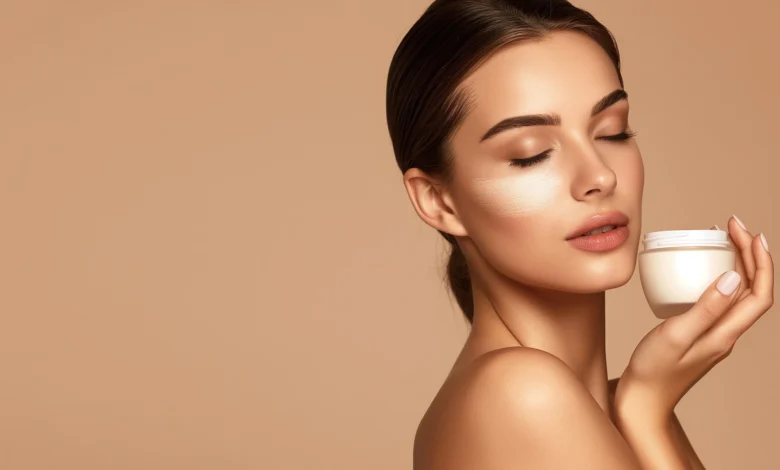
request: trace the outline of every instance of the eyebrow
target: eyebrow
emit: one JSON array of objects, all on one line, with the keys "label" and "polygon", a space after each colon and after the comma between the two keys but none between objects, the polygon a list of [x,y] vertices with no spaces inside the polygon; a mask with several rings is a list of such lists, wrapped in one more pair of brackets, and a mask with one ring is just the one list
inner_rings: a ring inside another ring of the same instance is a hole
[{"label": "eyebrow", "polygon": [[[501,121],[489,129],[480,140],[480,142],[484,141],[493,136],[504,131],[511,129],[530,126],[549,126],[560,125],[561,121],[560,115],[552,114],[535,114],[531,115],[517,116],[508,118]],[[626,92],[622,89],[617,89],[602,98],[591,108],[591,117],[595,116],[621,100],[627,100],[628,96]]]}]

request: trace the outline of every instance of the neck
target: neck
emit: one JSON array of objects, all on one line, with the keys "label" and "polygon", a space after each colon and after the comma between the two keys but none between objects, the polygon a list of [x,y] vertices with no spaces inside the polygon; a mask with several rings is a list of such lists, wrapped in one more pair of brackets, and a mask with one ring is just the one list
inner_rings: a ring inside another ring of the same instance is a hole
[{"label": "neck", "polygon": [[606,361],[605,332],[605,293],[576,294],[525,287],[505,280],[499,283],[490,282],[490,289],[486,289],[477,282],[473,282],[475,307],[473,324],[466,347],[471,350],[471,354],[478,354],[505,347],[517,346],[530,347],[548,352],[566,363],[606,413],[611,416]]}]

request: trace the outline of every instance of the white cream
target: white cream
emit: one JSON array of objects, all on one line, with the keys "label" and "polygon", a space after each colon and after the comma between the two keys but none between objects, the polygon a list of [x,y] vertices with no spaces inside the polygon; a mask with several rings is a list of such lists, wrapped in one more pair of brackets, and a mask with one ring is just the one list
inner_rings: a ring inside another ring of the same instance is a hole
[{"label": "white cream", "polygon": [[493,179],[480,179],[474,182],[474,193],[477,200],[483,205],[502,216],[511,216],[538,211],[550,206],[557,199],[561,185],[561,178],[557,172],[550,170],[546,171],[536,171]]},{"label": "white cream", "polygon": [[650,307],[656,317],[663,319],[686,312],[694,305],[704,291],[724,272],[736,269],[736,252],[725,231],[719,230],[678,230],[646,233],[643,239],[644,250],[640,252],[638,261],[641,284]]}]

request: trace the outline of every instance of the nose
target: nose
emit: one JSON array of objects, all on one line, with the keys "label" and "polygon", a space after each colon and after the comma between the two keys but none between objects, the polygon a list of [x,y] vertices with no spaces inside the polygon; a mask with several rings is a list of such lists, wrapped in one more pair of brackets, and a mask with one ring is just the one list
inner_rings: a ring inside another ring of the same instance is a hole
[{"label": "nose", "polygon": [[604,162],[595,150],[591,148],[587,153],[583,153],[580,160],[577,171],[577,175],[572,186],[572,194],[575,199],[582,201],[602,199],[613,193],[617,185],[617,180],[615,172],[608,166]]}]

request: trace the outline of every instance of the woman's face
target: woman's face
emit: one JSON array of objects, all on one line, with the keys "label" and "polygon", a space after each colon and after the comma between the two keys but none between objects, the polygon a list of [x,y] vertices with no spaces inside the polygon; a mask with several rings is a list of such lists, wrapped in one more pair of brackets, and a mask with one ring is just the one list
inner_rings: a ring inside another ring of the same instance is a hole
[{"label": "woman's face", "polygon": [[[452,206],[470,242],[466,250],[481,257],[494,269],[514,280],[529,285],[569,292],[597,292],[625,284],[633,274],[639,240],[644,173],[641,155],[635,139],[619,140],[622,133],[629,132],[629,102],[618,94],[621,88],[614,65],[598,44],[585,36],[572,32],[557,32],[540,41],[528,41],[509,46],[495,54],[463,82],[472,100],[472,108],[452,139],[453,179],[448,191]],[[594,216],[616,211],[627,216],[627,239],[617,247],[600,251],[582,249],[568,238]],[[520,119],[522,126],[487,132],[507,118],[543,115],[552,119]],[[529,159],[546,153],[535,161]]]}]

